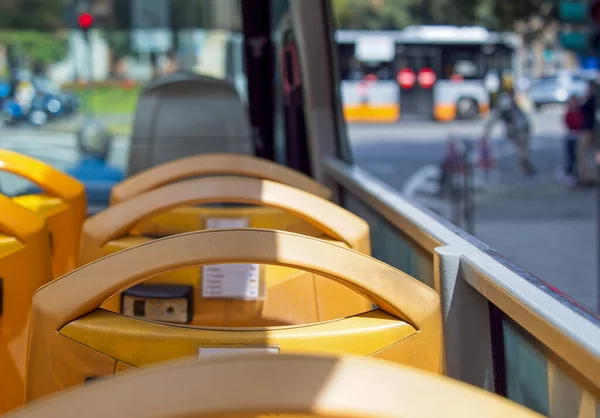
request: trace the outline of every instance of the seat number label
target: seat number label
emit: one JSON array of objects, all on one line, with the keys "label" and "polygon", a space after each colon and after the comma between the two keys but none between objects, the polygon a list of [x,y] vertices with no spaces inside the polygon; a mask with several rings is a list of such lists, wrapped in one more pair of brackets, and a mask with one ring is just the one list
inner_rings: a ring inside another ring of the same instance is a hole
[{"label": "seat number label", "polygon": [[[202,293],[203,298],[221,298],[251,300],[258,300],[260,296],[260,264],[224,264],[222,265],[214,265],[204,266],[202,270]],[[245,218],[210,218],[206,220],[206,229],[231,228],[249,227],[249,220]]]}]

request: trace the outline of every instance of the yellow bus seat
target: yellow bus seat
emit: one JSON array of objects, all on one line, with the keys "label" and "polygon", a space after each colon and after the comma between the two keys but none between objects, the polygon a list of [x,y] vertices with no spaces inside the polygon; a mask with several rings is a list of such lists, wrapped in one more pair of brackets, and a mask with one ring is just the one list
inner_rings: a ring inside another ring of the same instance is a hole
[{"label": "yellow bus seat", "polygon": [[8,197],[0,194],[0,398],[0,412],[14,408],[23,403],[27,344],[31,306],[33,295],[36,290],[51,280],[52,270],[48,230],[44,218],[15,203]]},{"label": "yellow bus seat", "polygon": [[191,155],[222,152],[252,155],[256,154],[254,145],[252,128],[245,108],[234,86],[227,81],[183,71],[158,78],[145,87],[140,94],[136,110],[131,138],[131,147],[137,151],[129,153],[128,177],[157,165]]},{"label": "yellow bus seat", "polygon": [[[111,205],[140,194],[172,183],[194,177],[221,175],[231,175],[264,179],[289,185],[330,200],[333,192],[311,178],[297,171],[265,159],[239,154],[203,154],[171,161],[146,170],[132,176],[114,187],[111,194]],[[202,229],[201,220],[206,217],[222,217],[226,218],[237,217],[249,218],[251,227],[293,230],[300,233],[312,234],[311,228],[298,219],[275,208],[265,207],[221,208],[207,207],[182,207],[158,216],[144,223],[141,230],[136,230],[139,234],[153,236],[165,236]]]},{"label": "yellow bus seat", "polygon": [[62,418],[68,416],[96,418],[112,417],[116,418],[249,416],[262,417],[288,415],[292,417],[316,416],[366,418],[378,417],[427,418],[543,418],[539,414],[501,396],[447,377],[406,366],[373,359],[362,359],[352,355],[335,356],[292,354],[271,355],[267,354],[257,354],[250,356],[232,355],[175,361],[141,370],[135,370],[44,399],[4,418]]},{"label": "yellow bus seat", "polygon": [[[34,294],[27,368],[26,401],[31,401],[69,387],[132,367],[138,368],[174,359],[232,348],[267,348],[275,352],[348,354],[394,361],[437,373],[442,373],[442,323],[440,301],[435,291],[412,277],[365,254],[319,239],[289,232],[259,229],[223,229],[192,232],[164,238],[112,254],[78,269],[42,287]],[[104,310],[101,306],[109,297],[154,275],[191,266],[248,263],[271,264],[314,272],[360,293],[380,308],[371,311],[329,321],[245,328],[241,327],[199,327],[144,320]]]},{"label": "yellow bus seat", "polygon": [[257,157],[237,154],[203,154],[175,160],[153,167],[130,177],[114,187],[111,193],[111,205],[145,192],[179,181],[198,176],[233,175],[263,179],[278,182],[298,188],[326,199],[330,199],[332,194],[331,190],[302,173],[271,161]]},{"label": "yellow bus seat", "polygon": [[10,150],[0,149],[0,170],[12,173],[27,179],[39,187],[45,193],[40,195],[28,195],[15,197],[13,200],[19,204],[39,214],[45,218],[51,234],[51,243],[53,267],[53,278],[58,277],[76,268],[82,225],[87,216],[85,186],[74,178],[39,160]]},{"label": "yellow bus seat", "polygon": [[[287,323],[291,320],[306,322],[327,320],[370,310],[372,306],[368,300],[351,290],[314,274],[282,267],[245,265],[237,269],[231,267],[213,268],[189,268],[154,277],[147,282],[111,299],[103,307],[110,310],[157,320],[215,326],[248,326],[271,325],[275,322]],[[151,241],[151,238],[128,234],[142,219],[150,219],[156,214],[180,206],[196,203],[229,202],[249,203],[278,208],[303,220],[314,227],[319,237],[331,240],[366,254],[370,254],[369,226],[365,221],[338,205],[309,193],[280,183],[251,178],[221,177],[208,177],[175,183],[137,196],[110,207],[86,221],[83,228],[80,257],[80,265],[86,264],[113,252]],[[255,227],[242,219],[220,219],[221,227]],[[167,312],[169,305],[160,301],[166,299],[180,299],[186,294],[189,302]],[[234,279],[238,284],[212,291],[208,288],[216,282],[226,282]],[[204,219],[201,226],[211,228],[220,227],[216,220]],[[228,278],[214,278],[224,274]]]}]

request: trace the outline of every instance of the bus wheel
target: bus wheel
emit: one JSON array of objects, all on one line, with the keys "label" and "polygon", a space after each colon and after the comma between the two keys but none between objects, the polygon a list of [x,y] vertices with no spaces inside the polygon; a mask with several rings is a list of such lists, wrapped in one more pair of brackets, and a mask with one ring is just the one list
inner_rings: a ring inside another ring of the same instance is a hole
[{"label": "bus wheel", "polygon": [[477,117],[479,113],[478,104],[474,99],[468,98],[461,98],[457,104],[457,115],[459,119],[473,119]]}]

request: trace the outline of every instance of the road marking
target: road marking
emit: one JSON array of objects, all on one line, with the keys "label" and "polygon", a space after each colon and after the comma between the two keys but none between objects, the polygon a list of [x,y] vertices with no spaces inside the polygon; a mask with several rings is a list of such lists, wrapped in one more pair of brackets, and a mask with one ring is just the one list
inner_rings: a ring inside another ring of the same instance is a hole
[{"label": "road marking", "polygon": [[[413,173],[403,184],[401,191],[405,197],[411,199],[420,190],[424,189],[427,184],[433,179],[438,179],[441,174],[439,165],[435,164],[428,164],[423,166]],[[496,137],[491,139],[492,149],[492,155],[494,161],[514,156],[515,154],[514,146],[507,140],[500,137]],[[545,141],[534,137],[531,142],[530,151],[537,151],[552,147],[552,141]],[[476,186],[486,184],[485,176],[480,172],[481,170],[476,169],[474,182]],[[491,174],[493,175],[498,169],[493,169]]]},{"label": "road marking", "polygon": [[404,183],[401,190],[402,194],[408,198],[412,198],[416,192],[422,188],[432,177],[439,178],[440,174],[440,170],[438,165],[433,164],[429,164],[420,168],[411,175]]}]

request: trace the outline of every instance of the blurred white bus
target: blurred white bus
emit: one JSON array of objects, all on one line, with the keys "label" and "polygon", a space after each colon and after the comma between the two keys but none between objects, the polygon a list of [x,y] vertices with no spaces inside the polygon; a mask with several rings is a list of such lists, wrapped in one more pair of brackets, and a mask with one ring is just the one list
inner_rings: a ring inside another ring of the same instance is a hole
[{"label": "blurred white bus", "polygon": [[336,39],[339,49],[342,97],[345,117],[348,122],[395,122],[407,117],[417,116],[440,121],[476,118],[489,112],[491,99],[505,80],[520,80],[518,50],[522,42],[517,34],[491,32],[481,27],[431,26],[410,26],[400,31],[353,31],[341,30],[336,32]]}]

